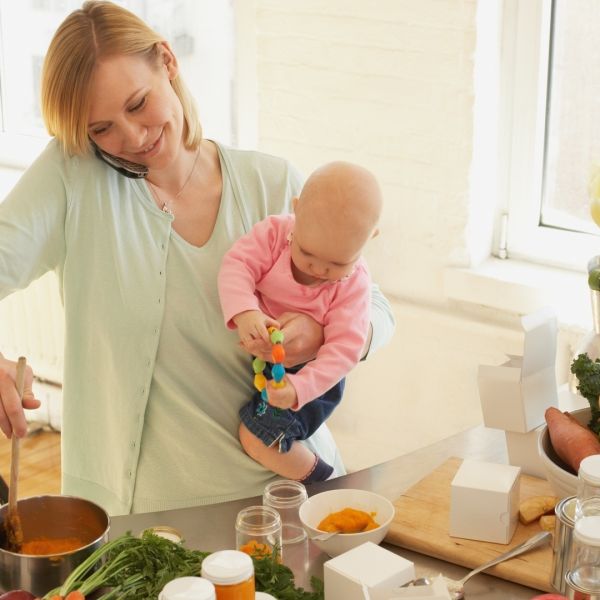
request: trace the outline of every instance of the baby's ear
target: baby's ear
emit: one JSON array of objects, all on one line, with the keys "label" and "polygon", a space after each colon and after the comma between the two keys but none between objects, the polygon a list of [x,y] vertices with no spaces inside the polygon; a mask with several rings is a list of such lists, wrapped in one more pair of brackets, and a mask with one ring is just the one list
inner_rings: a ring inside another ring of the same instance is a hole
[{"label": "baby's ear", "polygon": [[292,199],[292,209],[295,214],[296,211],[299,198],[297,196]]},{"label": "baby's ear", "polygon": [[375,228],[372,233],[371,238],[372,239],[378,236],[380,232],[379,228]]}]

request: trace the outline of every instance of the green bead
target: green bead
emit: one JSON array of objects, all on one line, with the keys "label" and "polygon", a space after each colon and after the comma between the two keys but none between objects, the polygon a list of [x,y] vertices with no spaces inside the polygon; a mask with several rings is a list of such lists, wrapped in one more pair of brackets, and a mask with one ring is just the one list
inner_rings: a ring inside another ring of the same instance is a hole
[{"label": "green bead", "polygon": [[272,343],[275,344],[279,343],[283,343],[284,339],[284,335],[281,330],[276,329],[271,332],[270,338]]},{"label": "green bead", "polygon": [[266,365],[265,361],[259,358],[260,357],[255,357],[252,363],[253,369],[255,374],[262,373]]}]

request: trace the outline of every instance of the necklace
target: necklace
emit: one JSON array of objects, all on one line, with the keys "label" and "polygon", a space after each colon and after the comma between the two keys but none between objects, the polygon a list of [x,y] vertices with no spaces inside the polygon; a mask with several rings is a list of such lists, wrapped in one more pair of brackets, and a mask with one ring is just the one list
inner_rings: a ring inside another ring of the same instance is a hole
[{"label": "necklace", "polygon": [[196,153],[192,167],[186,179],[171,201],[169,198],[163,201],[160,196],[158,186],[149,181],[151,191],[156,200],[159,205],[162,203],[161,210],[165,213],[174,216],[172,205],[173,201],[177,200],[184,190],[191,179],[193,173],[194,173],[200,152],[200,146]]}]

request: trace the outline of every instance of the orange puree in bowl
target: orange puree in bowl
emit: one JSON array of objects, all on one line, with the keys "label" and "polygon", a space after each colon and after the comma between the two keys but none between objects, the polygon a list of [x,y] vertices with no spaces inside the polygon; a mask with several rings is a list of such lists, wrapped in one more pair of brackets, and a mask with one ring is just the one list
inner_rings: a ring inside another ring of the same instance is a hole
[{"label": "orange puree in bowl", "polygon": [[23,542],[20,547],[20,554],[35,555],[50,555],[63,553],[79,549],[85,545],[81,540],[75,537],[52,539],[54,538],[39,538]]},{"label": "orange puree in bowl", "polygon": [[376,513],[368,513],[364,511],[347,507],[337,512],[331,513],[320,522],[316,529],[326,532],[357,533],[374,529],[380,526],[373,518]]}]

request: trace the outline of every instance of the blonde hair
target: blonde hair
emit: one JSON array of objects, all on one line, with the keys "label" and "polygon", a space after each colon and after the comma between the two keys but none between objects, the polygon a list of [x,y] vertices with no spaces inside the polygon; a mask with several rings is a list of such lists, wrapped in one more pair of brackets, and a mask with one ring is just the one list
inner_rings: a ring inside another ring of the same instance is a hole
[{"label": "blonde hair", "polygon": [[[96,62],[102,58],[118,55],[140,55],[155,65],[160,58],[159,45],[164,39],[133,13],[108,1],[100,0],[91,0],[84,2],[81,8],[70,13],[55,32],[45,58],[42,73],[41,96],[42,114],[48,132],[61,143],[66,153],[78,155],[87,153],[90,149],[88,126],[91,90],[90,82]],[[184,145],[189,149],[197,148],[202,138],[202,131],[193,99],[181,78],[178,74],[171,82],[174,91],[182,104],[184,120]]]}]

